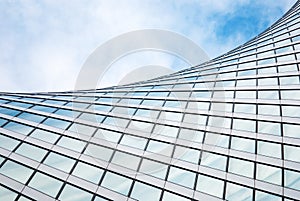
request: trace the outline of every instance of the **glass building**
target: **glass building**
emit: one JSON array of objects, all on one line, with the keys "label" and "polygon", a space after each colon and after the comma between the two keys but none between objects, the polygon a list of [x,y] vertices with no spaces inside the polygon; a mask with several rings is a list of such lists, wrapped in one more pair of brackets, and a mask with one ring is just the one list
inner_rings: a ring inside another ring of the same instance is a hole
[{"label": "glass building", "polygon": [[300,2],[297,2],[283,17],[265,31],[248,42],[225,54],[202,64],[165,76],[137,83],[103,89],[50,93],[0,93],[0,200],[83,200],[102,201],[106,200],[131,201],[135,200],[150,201],[233,200],[258,200],[287,201],[300,199],[300,79],[299,74],[300,46]]}]

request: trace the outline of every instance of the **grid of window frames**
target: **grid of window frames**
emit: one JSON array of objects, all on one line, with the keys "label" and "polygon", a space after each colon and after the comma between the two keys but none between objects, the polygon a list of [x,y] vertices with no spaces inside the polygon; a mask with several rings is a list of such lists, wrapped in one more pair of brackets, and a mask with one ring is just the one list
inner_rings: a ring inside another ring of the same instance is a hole
[{"label": "grid of window frames", "polygon": [[106,89],[53,93],[1,93],[0,100],[0,198],[4,200],[141,200],[145,201],[202,200],[296,200],[300,198],[300,79],[299,75],[300,39],[300,4],[298,1],[287,14],[264,32],[243,45],[219,57],[200,65],[169,75],[148,81]]}]

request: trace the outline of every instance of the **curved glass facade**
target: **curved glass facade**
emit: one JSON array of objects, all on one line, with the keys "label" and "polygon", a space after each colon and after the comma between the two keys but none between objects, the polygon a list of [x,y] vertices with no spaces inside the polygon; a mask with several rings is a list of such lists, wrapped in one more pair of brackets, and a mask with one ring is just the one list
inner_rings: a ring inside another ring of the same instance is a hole
[{"label": "curved glass facade", "polygon": [[300,47],[300,2],[297,2],[284,16],[268,29],[248,42],[225,54],[200,65],[158,78],[146,81],[104,89],[48,93],[0,93],[0,200],[93,200],[97,201],[112,200],[172,201],[205,200],[298,200],[300,196],[300,81],[299,73]]}]

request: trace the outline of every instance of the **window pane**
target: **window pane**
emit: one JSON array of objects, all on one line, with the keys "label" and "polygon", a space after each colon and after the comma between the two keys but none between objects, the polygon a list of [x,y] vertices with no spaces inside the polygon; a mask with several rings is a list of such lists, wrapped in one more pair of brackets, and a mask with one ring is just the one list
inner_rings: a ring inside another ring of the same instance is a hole
[{"label": "window pane", "polygon": [[227,183],[226,194],[226,200],[231,201],[241,200],[246,201],[252,201],[252,189],[237,185],[229,183]]},{"label": "window pane", "polygon": [[50,153],[44,162],[44,164],[48,165],[63,171],[68,172],[70,171],[73,166],[75,162],[74,160],[58,154],[54,153]]},{"label": "window pane", "polygon": [[230,158],[229,163],[229,172],[240,175],[247,177],[251,177],[252,178],[254,174],[254,164],[251,162],[246,161],[233,158]]},{"label": "window pane", "polygon": [[37,161],[41,161],[43,159],[47,152],[46,150],[36,147],[36,146],[25,143],[21,143],[23,144],[16,150],[16,153],[20,154],[27,157]]},{"label": "window pane", "polygon": [[165,143],[155,141],[151,140],[148,145],[147,150],[148,151],[155,153],[164,155],[169,156],[171,156],[171,154],[173,150],[173,145]]},{"label": "window pane", "polygon": [[291,188],[295,189],[299,191],[300,189],[300,173],[292,171],[286,170],[285,169],[284,175],[285,186]]},{"label": "window pane", "polygon": [[0,147],[1,147],[8,150],[12,151],[19,143],[21,141],[16,140],[12,138],[7,137],[3,135],[0,132]]},{"label": "window pane", "polygon": [[33,129],[33,127],[31,127],[18,123],[14,122],[10,122],[4,126],[4,128],[15,132],[22,133],[20,134],[28,135],[28,133],[30,133]]},{"label": "window pane", "polygon": [[49,118],[44,122],[42,123],[49,126],[60,128],[63,129],[66,129],[70,124],[70,122],[58,119],[50,118]]},{"label": "window pane", "polygon": [[84,179],[92,182],[98,184],[102,175],[104,171],[101,169],[81,162],[79,162],[76,166],[73,172],[71,173],[74,175],[80,177]]},{"label": "window pane", "polygon": [[231,148],[237,150],[253,153],[254,153],[255,149],[255,141],[250,139],[246,139],[237,137],[232,137],[231,144]]},{"label": "window pane", "polygon": [[6,201],[15,200],[15,198],[16,198],[18,194],[12,191],[1,186],[0,187],[0,196],[1,200]]},{"label": "window pane", "polygon": [[164,191],[164,193],[162,201],[190,201],[190,200],[174,194]]},{"label": "window pane", "polygon": [[37,115],[25,112],[22,113],[16,117],[24,119],[38,123],[42,122],[45,118],[44,116]]},{"label": "window pane", "polygon": [[59,137],[60,136],[56,134],[48,131],[37,129],[33,131],[30,136],[47,142],[52,143],[56,142],[56,141]]},{"label": "window pane", "polygon": [[220,198],[222,198],[224,185],[224,182],[220,180],[210,177],[202,175],[199,175],[198,178],[197,182],[197,186],[196,188],[198,191],[206,193],[211,195],[216,196]]},{"label": "window pane", "polygon": [[53,197],[55,197],[61,187],[63,183],[64,182],[62,182],[58,180],[41,173],[37,172],[32,179],[28,185],[40,191]]},{"label": "window pane", "polygon": [[57,144],[58,145],[66,148],[69,149],[79,152],[81,152],[85,146],[86,144],[85,142],[77,140],[67,137],[62,137]]},{"label": "window pane", "polygon": [[281,185],[281,169],[273,167],[260,164],[257,164],[257,179],[272,183],[279,185]]},{"label": "window pane", "polygon": [[24,166],[11,161],[8,161],[1,167],[0,172],[0,173],[5,175],[22,183],[25,184],[33,172],[33,170],[28,168]]},{"label": "window pane", "polygon": [[59,195],[59,200],[64,201],[87,201],[92,199],[92,194],[91,194],[87,192],[72,186],[68,184],[64,187],[64,188],[60,196]]},{"label": "window pane", "polygon": [[122,194],[127,195],[129,191],[130,185],[131,187],[132,180],[128,179],[124,177],[113,173],[107,172],[103,180],[101,185],[109,189],[113,190]]},{"label": "window pane", "polygon": [[121,136],[121,134],[117,132],[111,131],[110,130],[98,129],[99,130],[95,133],[94,137],[95,137],[109,141],[117,143],[119,140]]},{"label": "window pane", "polygon": [[128,168],[133,170],[137,170],[138,165],[139,165],[140,158],[132,155],[117,151],[114,155],[113,160],[112,158],[112,163]]},{"label": "window pane", "polygon": [[147,142],[148,141],[144,138],[137,137],[128,135],[124,135],[122,139],[121,144],[122,144],[133,147],[140,149],[144,149]]},{"label": "window pane", "polygon": [[139,200],[148,201],[159,200],[161,192],[162,191],[158,189],[151,186],[147,185],[144,184],[139,182],[135,182],[135,184],[132,191],[131,196],[133,198]]},{"label": "window pane", "polygon": [[84,153],[87,155],[98,158],[105,161],[109,161],[113,152],[113,151],[114,150],[110,149],[100,146],[98,146],[93,144],[89,144]]},{"label": "window pane", "polygon": [[95,127],[92,127],[81,124],[75,123],[74,123],[67,129],[70,131],[71,131],[82,134],[90,136],[92,136],[92,135],[96,129]]},{"label": "window pane", "polygon": [[222,170],[224,171],[226,167],[226,165],[227,157],[220,155],[207,152],[203,152],[202,157],[201,155],[201,160],[200,165],[207,166],[216,169]]},{"label": "window pane", "polygon": [[177,168],[173,167],[171,167],[169,173],[168,177],[168,181],[170,181],[177,184],[190,188],[193,188],[195,180],[196,174],[192,172]]},{"label": "window pane", "polygon": [[168,166],[164,164],[157,162],[145,159],[143,159],[141,166],[139,170],[141,172],[145,174],[146,174],[163,179],[164,179],[166,175],[167,169]]}]

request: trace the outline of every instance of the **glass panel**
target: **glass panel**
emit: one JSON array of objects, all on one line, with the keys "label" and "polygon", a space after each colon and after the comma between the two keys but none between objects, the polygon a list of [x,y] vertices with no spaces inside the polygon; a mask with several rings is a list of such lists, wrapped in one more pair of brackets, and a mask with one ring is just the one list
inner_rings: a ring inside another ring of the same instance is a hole
[{"label": "glass panel", "polygon": [[72,174],[79,177],[94,183],[97,184],[100,180],[104,171],[104,170],[101,169],[81,162],[79,162],[76,166]]},{"label": "glass panel", "polygon": [[198,164],[200,155],[200,151],[189,148],[182,147],[180,146],[176,146],[173,158],[177,158],[182,160],[196,164]]},{"label": "glass panel", "polygon": [[6,108],[1,108],[0,106],[0,114],[10,115],[11,116],[15,116],[21,113],[20,112],[20,111],[12,109]]},{"label": "glass panel", "polygon": [[278,116],[280,115],[279,106],[271,105],[258,105],[258,114],[267,115],[274,115]]},{"label": "glass panel", "polygon": [[252,99],[256,99],[256,91],[236,91],[236,98],[241,98]]},{"label": "glass panel", "polygon": [[45,106],[41,106],[37,105],[31,108],[31,109],[40,111],[45,112],[51,113],[55,111],[56,110],[58,109],[56,108],[49,107]]},{"label": "glass panel", "polygon": [[300,173],[292,171],[286,170],[285,169],[284,175],[285,187],[287,187],[295,189],[299,191],[300,189]]},{"label": "glass panel", "polygon": [[28,168],[24,166],[11,161],[6,161],[6,163],[1,167],[0,172],[2,174],[18,181],[24,184],[25,184],[33,172],[33,170]]},{"label": "glass panel", "polygon": [[132,180],[129,179],[119,175],[113,173],[107,172],[103,180],[101,185],[109,189],[113,190],[122,194],[127,195],[129,191],[130,185],[131,187]]},{"label": "glass panel", "polygon": [[70,122],[58,119],[50,118],[47,119],[47,120],[42,123],[49,126],[58,127],[56,128],[66,129],[70,124]]},{"label": "glass panel", "polygon": [[151,131],[153,127],[153,124],[151,123],[144,122],[132,120],[129,125],[128,128],[137,130],[142,131]]},{"label": "glass panel", "polygon": [[106,117],[103,123],[106,124],[108,124],[116,127],[115,129],[117,130],[118,128],[122,128],[122,129],[126,127],[128,123],[128,121],[129,120],[115,117]]},{"label": "glass panel", "polygon": [[32,121],[38,123],[42,122],[45,118],[44,116],[37,115],[25,112],[22,113],[16,117],[20,118],[30,121]]},{"label": "glass panel", "polygon": [[[281,201],[282,199],[281,197],[277,196],[271,194],[258,191],[256,191],[255,194],[255,200],[260,201]],[[288,201],[286,198],[285,201]]]},{"label": "glass panel", "polygon": [[255,132],[256,128],[255,121],[246,120],[238,119],[233,119],[233,129],[237,130],[241,130],[246,131]]},{"label": "glass panel", "polygon": [[28,108],[32,106],[32,104],[25,103],[19,102],[9,102],[11,103],[7,103],[10,105],[19,107]]},{"label": "glass panel", "polygon": [[236,85],[237,87],[244,86],[256,86],[256,79],[248,79],[246,80],[238,80]]},{"label": "glass panel", "polygon": [[98,129],[94,136],[95,137],[106,140],[111,142],[115,142],[115,143],[119,142],[119,140],[121,136],[121,134],[117,132],[111,131],[110,130]]},{"label": "glass panel", "polygon": [[61,106],[59,105],[63,105],[67,102],[63,101],[51,100],[47,100],[42,103],[44,103],[57,105]]},{"label": "glass panel", "polygon": [[[194,124],[195,128],[194,126],[195,130],[197,128],[195,124],[202,125],[206,125],[207,120],[207,116],[202,115],[188,114],[184,114],[184,117],[183,122],[190,123]],[[195,108],[193,109],[197,109],[196,113],[197,111],[198,113],[198,108]]]},{"label": "glass panel", "polygon": [[279,92],[277,91],[258,91],[258,98],[261,99],[271,99],[275,100],[276,98],[278,101],[279,97]]},{"label": "glass panel", "polygon": [[57,144],[58,145],[66,148],[69,149],[79,152],[81,152],[85,146],[86,144],[85,142],[77,140],[67,137],[62,137]]},{"label": "glass panel", "polygon": [[229,163],[229,172],[240,175],[247,177],[248,177],[252,178],[254,174],[254,163],[246,161],[233,158],[230,158]]},{"label": "glass panel", "polygon": [[93,144],[89,144],[87,148],[84,153],[87,155],[98,158],[102,160],[109,161],[113,152],[113,151],[114,150],[110,149],[100,146],[98,146]]},{"label": "glass panel", "polygon": [[53,197],[55,197],[63,184],[64,183],[58,180],[41,173],[37,172],[32,179],[29,184],[29,186],[34,188],[44,193]]},{"label": "glass panel", "polygon": [[279,168],[268,166],[260,164],[257,164],[257,179],[272,183],[279,185],[281,185],[281,169]]},{"label": "glass panel", "polygon": [[60,109],[56,111],[55,114],[61,115],[63,116],[74,117],[74,118],[78,116],[78,115],[81,113],[73,110]]},{"label": "glass panel", "polygon": [[[281,136],[281,127],[280,123],[264,122],[258,121],[258,133],[263,133],[275,135]],[[278,116],[280,116],[279,114]]]},{"label": "glass panel", "polygon": [[48,131],[37,129],[33,131],[30,136],[47,142],[52,143],[56,142],[56,141],[59,137],[60,136],[56,134]]},{"label": "glass panel", "polygon": [[280,80],[280,85],[299,85],[299,76],[292,76],[288,77],[281,77]]},{"label": "glass panel", "polygon": [[156,125],[154,129],[153,133],[157,133],[158,134],[167,136],[172,137],[177,137],[178,132],[178,128],[176,127],[167,126],[163,125]]},{"label": "glass panel", "polygon": [[148,143],[147,151],[168,156],[171,156],[173,149],[174,146],[171,144],[169,144],[161,142],[150,140],[149,145]]},{"label": "glass panel", "polygon": [[186,129],[181,129],[178,137],[179,138],[186,140],[192,141],[194,142],[198,142],[202,143],[203,141],[204,133],[201,131],[192,130]]},{"label": "glass panel", "polygon": [[292,146],[284,145],[284,157],[286,160],[297,161],[295,162],[300,162],[300,147],[296,147]]},{"label": "glass panel", "polygon": [[255,142],[254,140],[241,138],[236,137],[232,137],[231,144],[231,148],[237,150],[253,153],[255,152]]},{"label": "glass panel", "polygon": [[92,199],[92,194],[89,193],[78,188],[72,186],[68,184],[64,187],[64,188],[60,196],[59,195],[59,200],[64,201],[87,201]]},{"label": "glass panel", "polygon": [[165,111],[161,111],[159,118],[160,119],[165,119],[171,121],[177,121],[181,122],[182,120],[183,115],[182,113],[178,113]]},{"label": "glass panel", "polygon": [[206,133],[204,141],[204,144],[208,144],[222,147],[227,148],[228,148],[229,144],[229,136],[221,135],[222,134],[210,133]]},{"label": "glass panel", "polygon": [[285,99],[296,100],[300,100],[300,91],[296,90],[292,90],[286,91],[285,90],[283,91],[282,89],[281,94],[281,99]]},{"label": "glass panel", "polygon": [[82,134],[90,136],[93,134],[96,129],[95,127],[92,127],[81,124],[75,123],[74,123],[67,129],[70,131],[71,131]]},{"label": "glass panel", "polygon": [[241,186],[235,184],[229,183],[227,183],[226,192],[226,200],[231,201],[241,200],[244,201],[252,201],[253,192],[252,189]]},{"label": "glass panel", "polygon": [[0,196],[1,200],[6,201],[16,200],[14,199],[16,198],[18,194],[12,191],[1,186],[0,187]]},{"label": "glass panel", "polygon": [[147,142],[148,141],[144,138],[137,137],[128,135],[124,135],[120,144],[126,145],[132,147],[133,147],[144,150],[145,146]]},{"label": "glass panel", "polygon": [[135,116],[139,116],[153,119],[156,119],[159,113],[158,109],[157,111],[155,110],[154,110],[138,109],[136,113],[135,112]]},{"label": "glass panel", "polygon": [[247,113],[256,114],[256,105],[252,104],[235,104],[234,111],[234,112]]},{"label": "glass panel", "polygon": [[75,162],[74,160],[58,154],[54,153],[50,153],[44,162],[44,164],[45,164],[66,172],[69,172],[73,166]]},{"label": "glass panel", "polygon": [[220,198],[222,198],[223,192],[224,182],[220,180],[210,177],[202,175],[199,175],[198,178],[197,182],[197,186],[196,188],[198,191],[206,193],[211,195],[216,196]]},{"label": "glass panel", "polygon": [[12,151],[19,143],[21,141],[16,140],[12,138],[7,137],[3,135],[0,132],[0,147],[1,147],[8,150]]},{"label": "glass panel", "polygon": [[300,138],[299,134],[300,126],[298,125],[287,124],[283,124],[283,136],[291,137]]},{"label": "glass panel", "polygon": [[132,192],[130,197],[131,197],[138,200],[148,201],[159,200],[160,198],[161,190],[158,189],[151,186],[147,185],[144,184],[139,182],[135,182]]},{"label": "glass panel", "polygon": [[141,172],[145,174],[146,174],[163,179],[165,179],[166,174],[168,166],[164,164],[149,160],[145,159],[143,159],[141,166],[139,170]]},{"label": "glass panel", "polygon": [[12,131],[17,132],[21,134],[28,135],[28,133],[30,133],[33,129],[34,128],[18,123],[14,122],[10,122],[4,126],[4,128]]},{"label": "glass panel", "polygon": [[267,156],[281,158],[281,145],[279,144],[271,143],[262,141],[258,141],[258,154],[265,155]]},{"label": "glass panel", "polygon": [[135,108],[121,107],[114,107],[112,111],[112,113],[117,114],[122,114],[131,116],[135,113],[136,109]]},{"label": "glass panel", "polygon": [[113,160],[112,158],[112,163],[114,163],[121,166],[134,170],[137,170],[140,160],[140,158],[132,155],[117,151],[114,155]]},{"label": "glass panel", "polygon": [[104,120],[104,116],[96,114],[88,113],[83,113],[77,118],[80,119],[85,120],[93,122],[97,122],[99,123],[103,121]]},{"label": "glass panel", "polygon": [[190,200],[179,196],[165,191],[164,192],[162,201],[190,201]]},{"label": "glass panel", "polygon": [[300,115],[300,107],[296,106],[281,106],[282,108],[282,114],[283,116],[294,117],[298,117],[299,119]]},{"label": "glass panel", "polygon": [[207,152],[203,152],[202,157],[201,155],[201,160],[200,165],[206,166],[217,169],[225,171],[226,165],[227,157],[220,155]]},{"label": "glass panel", "polygon": [[190,188],[193,188],[194,186],[195,179],[196,175],[195,173],[191,172],[181,169],[173,167],[171,167],[169,173],[168,177],[168,181],[170,181],[177,184]]},{"label": "glass panel", "polygon": [[41,161],[43,159],[47,152],[46,150],[36,147],[36,146],[25,143],[22,143],[20,147],[16,150],[16,153],[27,157],[37,161]]},{"label": "glass panel", "polygon": [[3,119],[0,118],[0,128],[2,126],[7,122],[9,122],[7,120]]},{"label": "glass panel", "polygon": [[164,101],[160,100],[144,100],[141,104],[141,105],[156,106],[161,107],[163,105]]}]

